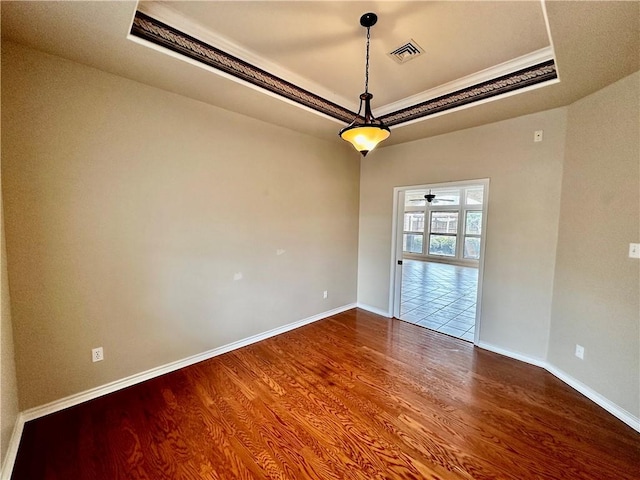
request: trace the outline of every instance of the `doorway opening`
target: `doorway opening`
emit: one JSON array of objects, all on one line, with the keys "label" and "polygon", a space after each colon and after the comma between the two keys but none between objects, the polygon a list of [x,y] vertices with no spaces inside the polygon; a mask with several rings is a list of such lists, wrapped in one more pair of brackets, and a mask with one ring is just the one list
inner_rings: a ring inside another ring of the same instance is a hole
[{"label": "doorway opening", "polygon": [[403,264],[402,291],[399,319],[412,323],[471,342],[475,340],[476,309],[478,269],[474,267],[467,267],[420,260],[404,259]]},{"label": "doorway opening", "polygon": [[394,229],[393,311],[396,318],[465,340],[476,343],[479,335],[481,284],[485,242],[488,189],[489,179],[395,188],[394,195],[395,210]]}]

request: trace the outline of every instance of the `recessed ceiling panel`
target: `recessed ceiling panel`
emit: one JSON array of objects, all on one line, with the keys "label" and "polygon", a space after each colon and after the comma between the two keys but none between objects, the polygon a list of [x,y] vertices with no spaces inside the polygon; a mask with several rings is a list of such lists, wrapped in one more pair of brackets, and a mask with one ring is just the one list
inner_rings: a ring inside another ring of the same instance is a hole
[{"label": "recessed ceiling panel", "polygon": [[[370,88],[377,106],[386,105],[550,46],[541,1],[442,1],[438,2],[420,1],[365,2],[301,1],[297,2],[263,1],[201,2],[179,1],[161,3],[215,33],[301,77],[320,84],[340,98],[355,102],[363,89],[365,30],[358,22],[362,14],[373,10],[378,16],[378,22],[371,30]],[[410,63],[399,65],[386,54],[412,38],[425,50],[425,54]]]},{"label": "recessed ceiling panel", "polygon": [[[365,30],[358,24],[360,15],[371,10],[379,15],[378,23],[372,29],[370,89],[374,96],[372,105],[375,116],[395,126],[385,145],[397,144],[558,107],[565,106],[639,69],[639,2],[594,1],[590,2],[539,1],[471,2],[338,1],[246,2],[239,1],[173,2],[121,1],[51,1],[1,2],[2,46],[13,42],[192,99],[330,141],[340,141],[337,133],[344,116],[317,115],[312,107],[297,108],[301,103],[247,84],[168,49],[139,39],[131,41],[130,31],[135,11],[159,7],[172,14],[158,19],[271,74],[302,89],[350,113],[356,110],[364,81]],[[387,54],[411,38],[426,52],[406,64],[398,65]],[[554,80],[528,85],[528,75],[547,75],[550,59],[563,82]],[[502,86],[512,90],[487,98],[482,90]],[[466,105],[451,107],[468,95],[476,97]],[[439,110],[444,102],[449,109]]]},{"label": "recessed ceiling panel", "polygon": [[[358,20],[364,8],[374,6],[358,2],[298,2],[255,2],[149,2],[141,4],[132,26],[132,35],[230,75],[242,81],[346,123],[353,117],[356,106],[351,99],[357,99],[364,86],[358,86],[353,59],[365,61],[355,46],[363,47],[366,31],[357,21],[351,24],[343,19],[355,16]],[[515,91],[555,80],[557,75],[540,4],[529,2],[388,2],[376,5],[379,15],[388,22],[386,29],[375,25],[371,30],[376,33],[379,47],[394,41],[393,52],[398,51],[396,40],[401,35],[417,45],[416,37],[423,38],[432,49],[422,46],[411,66],[405,64],[372,43],[370,88],[381,115],[391,125],[399,125]],[[521,27],[515,40],[507,35],[515,35],[514,24]],[[461,30],[454,37],[450,36],[451,30]],[[449,21],[446,29],[441,24],[445,18]],[[442,69],[431,69],[438,64]],[[386,100],[391,102],[380,106]]]}]

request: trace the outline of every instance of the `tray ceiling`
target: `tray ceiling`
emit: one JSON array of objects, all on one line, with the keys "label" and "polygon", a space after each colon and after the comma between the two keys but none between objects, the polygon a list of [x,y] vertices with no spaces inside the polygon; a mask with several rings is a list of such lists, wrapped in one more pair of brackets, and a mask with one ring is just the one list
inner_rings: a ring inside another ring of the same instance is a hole
[{"label": "tray ceiling", "polygon": [[[97,2],[43,1],[1,2],[3,43],[10,41],[270,123],[339,143],[338,130],[357,109],[364,82],[365,30],[359,24],[359,17],[370,10],[377,13],[380,21],[372,28],[370,82],[373,112],[393,125],[391,137],[383,145],[392,145],[569,104],[640,69],[640,2],[588,1],[441,1],[309,1],[281,2],[211,1],[139,2],[126,0]],[[186,36],[216,49],[272,76],[279,85],[290,85],[295,94],[287,96],[233,75],[131,33],[137,10]],[[476,89],[492,89],[496,82],[512,83],[509,75],[525,74],[529,68],[548,68],[541,83],[507,85],[497,96],[478,96]],[[388,54],[411,40],[424,49],[423,55],[401,65]],[[298,92],[307,92],[315,100],[309,104],[300,103]],[[334,105],[340,115],[314,105]]]},{"label": "tray ceiling", "polygon": [[[396,126],[526,88],[531,88],[557,81],[557,74],[544,14],[544,4],[536,2],[395,2],[377,4],[380,21],[373,28],[371,61],[373,73],[370,82],[378,107],[375,114],[389,126]],[[342,122],[350,122],[356,114],[354,102],[359,93],[358,71],[364,59],[361,53],[366,31],[358,24],[363,5],[351,2],[144,2],[139,4],[131,30],[132,36],[177,54]],[[411,65],[399,64],[393,54],[397,41],[413,42],[428,46]]]}]

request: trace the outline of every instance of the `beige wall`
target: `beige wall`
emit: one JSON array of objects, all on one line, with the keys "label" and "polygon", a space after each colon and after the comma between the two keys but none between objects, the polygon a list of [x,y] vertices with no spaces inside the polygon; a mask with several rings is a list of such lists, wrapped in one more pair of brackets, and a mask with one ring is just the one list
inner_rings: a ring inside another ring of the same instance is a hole
[{"label": "beige wall", "polygon": [[[0,217],[1,255],[0,264],[1,270],[0,303],[0,467],[4,462],[9,443],[18,415],[18,394],[14,352],[13,336],[7,266],[4,221],[4,211],[1,198],[0,201]],[[1,173],[0,175],[0,194],[2,190]]]},{"label": "beige wall", "polygon": [[[375,152],[361,162],[358,302],[382,310],[388,310],[393,194],[393,187],[473,179],[490,178],[488,220],[480,341],[537,359],[545,359],[548,340],[564,146],[566,109],[558,109],[383,149]],[[533,143],[534,130],[544,130],[544,142]]]},{"label": "beige wall", "polygon": [[[640,418],[640,260],[628,258],[629,242],[640,242],[640,73],[636,73],[569,106],[566,148],[549,351],[549,362],[634,415]],[[585,346],[585,355],[582,361],[574,356],[576,343]]]},{"label": "beige wall", "polygon": [[[32,407],[350,303],[357,301],[380,310],[388,310],[393,187],[487,178],[491,178],[480,342],[549,362],[639,417],[639,261],[626,258],[628,243],[640,241],[638,162],[638,73],[568,107],[378,150],[361,163],[345,145],[321,141],[16,45],[3,44],[2,172],[9,273],[13,312],[9,308],[6,274],[2,286],[2,419],[12,419],[8,430],[2,425],[2,454],[17,411],[11,349],[15,347],[21,409]],[[90,348],[104,346],[106,361],[90,363]],[[579,363],[572,354],[577,342],[586,347],[585,361]],[[544,142],[533,143],[533,131],[544,129]],[[16,345],[11,343],[11,312]],[[233,281],[236,272],[243,272],[243,280]],[[329,300],[322,300],[322,290],[329,290]]]},{"label": "beige wall", "polygon": [[[9,43],[3,52],[2,115],[2,151],[8,261],[21,409],[32,407],[345,305],[356,301],[359,159],[346,145],[322,141]],[[106,360],[93,364],[90,350],[103,345]],[[233,281],[237,272],[243,273],[243,280]],[[322,299],[322,290],[329,290],[329,299]]]},{"label": "beige wall", "polygon": [[0,466],[4,461],[8,446],[18,415],[18,394],[15,363],[10,301],[7,270],[3,208],[0,201],[1,258],[1,284],[0,289],[1,300],[0,323]]}]

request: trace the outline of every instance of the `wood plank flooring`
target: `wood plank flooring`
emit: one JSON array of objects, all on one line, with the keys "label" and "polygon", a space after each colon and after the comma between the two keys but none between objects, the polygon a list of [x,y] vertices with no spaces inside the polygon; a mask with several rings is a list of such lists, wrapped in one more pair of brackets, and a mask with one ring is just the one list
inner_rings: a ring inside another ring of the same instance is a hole
[{"label": "wood plank flooring", "polygon": [[298,479],[566,479],[619,480],[640,478],[640,435],[544,370],[476,348],[471,344],[398,320],[390,320],[359,310],[352,310],[26,424],[12,479],[43,479]]}]

